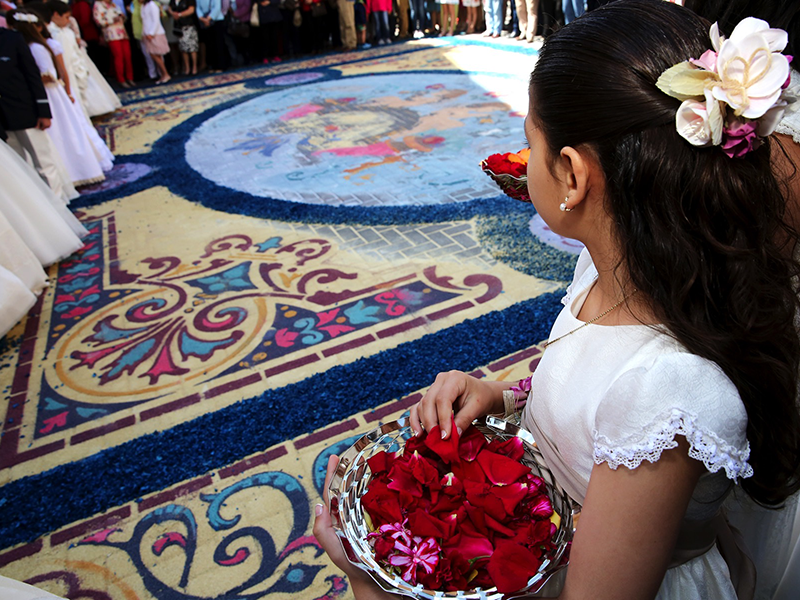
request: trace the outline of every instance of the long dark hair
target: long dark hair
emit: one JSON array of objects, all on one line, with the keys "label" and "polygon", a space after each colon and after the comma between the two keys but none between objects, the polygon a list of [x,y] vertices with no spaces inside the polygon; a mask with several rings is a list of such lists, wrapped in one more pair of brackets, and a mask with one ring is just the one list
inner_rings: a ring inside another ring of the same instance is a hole
[{"label": "long dark hair", "polygon": [[669,331],[688,351],[716,363],[736,386],[748,413],[747,433],[754,476],[741,482],[748,494],[762,504],[777,505],[800,487],[800,416],[797,405],[800,344],[793,320],[799,304],[791,278],[799,272],[785,245],[796,242],[797,234],[784,223],[785,199],[770,167],[770,142],[741,159],[728,158],[719,147],[696,148],[677,134],[674,117],[681,102],[659,91],[655,84],[662,71],[710,48],[709,23],[687,9],[659,0],[620,0],[588,13],[547,39],[531,79],[532,116],[543,133],[552,158],[565,146],[589,148],[594,152],[606,177],[606,203],[622,253],[619,273],[625,273]]}]

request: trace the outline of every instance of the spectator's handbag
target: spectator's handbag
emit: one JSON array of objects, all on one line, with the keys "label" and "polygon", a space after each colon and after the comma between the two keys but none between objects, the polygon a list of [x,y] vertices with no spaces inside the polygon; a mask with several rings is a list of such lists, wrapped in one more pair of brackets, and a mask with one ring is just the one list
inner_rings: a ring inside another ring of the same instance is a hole
[{"label": "spectator's handbag", "polygon": [[250,19],[250,23],[251,27],[260,27],[260,24],[258,8],[259,5],[258,2],[253,2],[251,10]]}]

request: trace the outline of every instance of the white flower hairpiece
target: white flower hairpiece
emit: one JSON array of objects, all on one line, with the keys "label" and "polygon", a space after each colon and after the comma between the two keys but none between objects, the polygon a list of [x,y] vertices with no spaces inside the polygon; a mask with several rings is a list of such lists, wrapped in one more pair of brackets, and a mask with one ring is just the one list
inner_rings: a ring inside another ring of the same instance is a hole
[{"label": "white flower hairpiece", "polygon": [[676,128],[679,134],[695,146],[720,146],[729,157],[741,157],[760,145],[761,139],[771,134],[777,126],[790,102],[795,100],[785,91],[788,86],[790,57],[781,54],[789,41],[786,31],[771,28],[767,22],[748,16],[734,28],[729,40],[720,35],[717,23],[712,25],[709,32],[713,50],[708,50],[699,58],[682,62],[670,68],[658,78],[657,87],[666,94],[683,101],[676,115]]},{"label": "white flower hairpiece", "polygon": [[19,13],[14,13],[13,18],[16,21],[31,23],[36,23],[40,21],[37,16],[33,14],[28,13],[24,13],[18,12]]}]

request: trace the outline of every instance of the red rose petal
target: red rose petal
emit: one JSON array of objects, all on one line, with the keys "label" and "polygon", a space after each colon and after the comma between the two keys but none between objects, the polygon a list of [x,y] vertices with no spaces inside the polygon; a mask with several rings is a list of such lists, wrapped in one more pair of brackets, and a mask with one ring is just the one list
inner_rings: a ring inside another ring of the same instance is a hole
[{"label": "red rose petal", "polygon": [[445,522],[433,516],[422,510],[418,509],[408,515],[408,529],[412,531],[415,536],[441,538],[447,538],[451,527]]},{"label": "red rose petal", "polygon": [[460,458],[467,461],[474,461],[481,449],[487,445],[487,441],[483,434],[474,426],[470,425],[461,435],[458,449]]},{"label": "red rose petal", "polygon": [[477,460],[489,480],[496,485],[507,485],[515,482],[526,475],[531,472],[529,468],[505,456],[484,450],[478,455]]},{"label": "red rose petal", "polygon": [[502,502],[505,510],[509,515],[513,514],[518,505],[528,494],[528,485],[521,483],[515,483],[505,486],[499,486],[494,489],[494,493]]},{"label": "red rose petal", "polygon": [[485,511],[468,503],[464,506],[468,517],[478,534],[479,532],[481,535],[488,536],[488,528],[486,524]]},{"label": "red rose petal", "polygon": [[487,481],[486,476],[483,470],[477,461],[470,462],[464,461],[457,465],[452,465],[453,472],[461,481],[463,485],[468,481],[475,483],[483,483]]},{"label": "red rose petal", "polygon": [[396,461],[389,471],[389,477],[391,481],[388,485],[389,490],[395,490],[399,492],[403,492],[414,497],[422,497],[422,486],[418,480],[413,475],[412,470],[408,462]]},{"label": "red rose petal", "polygon": [[549,519],[552,515],[554,511],[552,505],[548,496],[542,494],[538,499],[529,506],[530,514],[537,519]]},{"label": "red rose petal", "polygon": [[506,456],[516,461],[520,461],[524,454],[524,448],[522,440],[516,437],[514,437],[504,441],[497,438],[488,444],[487,449],[492,452]]},{"label": "red rose petal", "polygon": [[449,496],[456,496],[463,493],[463,485],[460,480],[453,472],[449,472],[441,478],[440,483],[441,488],[444,493]]},{"label": "red rose petal", "polygon": [[383,524],[402,521],[402,513],[397,494],[390,490],[387,485],[381,482],[371,482],[368,490],[361,499],[362,504],[372,518],[373,524],[377,527]]},{"label": "red rose petal", "polygon": [[439,478],[439,472],[434,463],[429,459],[416,453],[409,458],[409,464],[413,477],[421,484],[429,488],[438,490],[440,487]]},{"label": "red rose petal", "polygon": [[367,463],[374,477],[375,476],[388,472],[395,457],[394,453],[388,453],[385,451],[381,451],[367,460]]},{"label": "red rose petal", "polygon": [[549,521],[537,521],[535,522],[528,522],[516,532],[512,540],[521,544],[527,547],[533,547],[545,543],[549,543],[555,533],[556,528],[554,524]]},{"label": "red rose petal", "polygon": [[507,527],[498,521],[492,518],[490,515],[486,514],[485,519],[487,527],[495,531],[496,532],[509,537],[509,538],[514,537],[515,533],[513,529]]},{"label": "red rose petal", "polygon": [[442,519],[440,515],[449,514],[457,511],[464,503],[464,496],[453,497],[442,495],[436,503],[429,506],[428,511],[432,514]]},{"label": "red rose petal", "polygon": [[445,462],[449,464],[460,462],[458,451],[459,435],[453,418],[451,421],[451,435],[445,440],[441,438],[439,426],[435,425],[428,433],[425,439],[425,445],[436,454]]},{"label": "red rose petal", "polygon": [[466,535],[462,532],[457,534],[444,542],[443,548],[454,550],[456,551],[467,560],[471,560],[481,557],[487,557],[491,555],[493,551],[493,546],[487,537],[475,537]]},{"label": "red rose petal", "polygon": [[509,594],[517,591],[525,587],[529,579],[537,572],[540,562],[527,548],[515,542],[506,540],[499,540],[487,566],[487,570],[498,590],[504,594]]},{"label": "red rose petal", "polygon": [[483,484],[466,481],[464,485],[467,498],[470,503],[477,508],[481,508],[496,519],[502,521],[508,517],[502,502],[494,493],[491,485],[484,483]]}]

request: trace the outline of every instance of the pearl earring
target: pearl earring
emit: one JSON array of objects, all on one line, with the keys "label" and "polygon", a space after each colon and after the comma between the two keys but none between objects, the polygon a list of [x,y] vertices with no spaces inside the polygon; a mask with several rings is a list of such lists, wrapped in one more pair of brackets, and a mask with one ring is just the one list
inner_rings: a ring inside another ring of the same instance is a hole
[{"label": "pearl earring", "polygon": [[571,212],[572,210],[573,209],[567,207],[567,203],[568,197],[566,197],[564,201],[561,203],[559,207],[562,212]]}]

